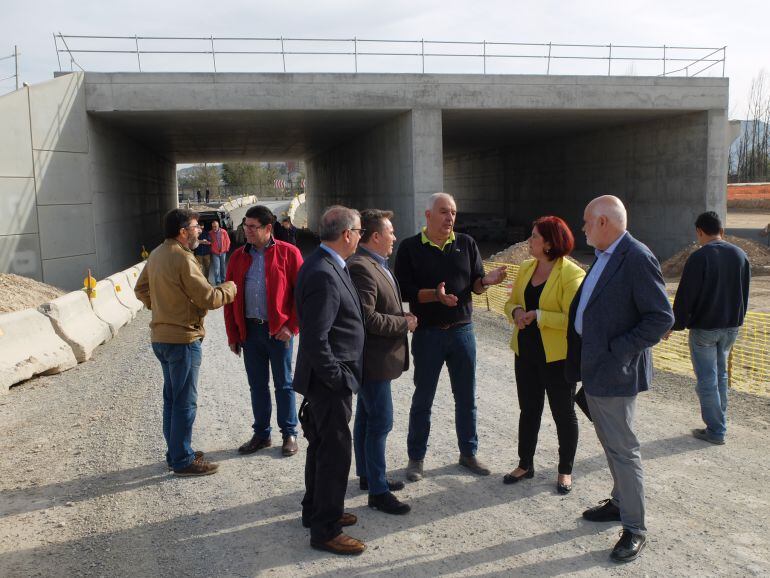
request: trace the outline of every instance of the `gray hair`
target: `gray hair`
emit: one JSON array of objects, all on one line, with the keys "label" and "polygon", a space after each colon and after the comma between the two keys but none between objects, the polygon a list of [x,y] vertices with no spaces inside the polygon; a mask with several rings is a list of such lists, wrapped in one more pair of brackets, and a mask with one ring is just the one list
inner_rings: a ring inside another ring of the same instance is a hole
[{"label": "gray hair", "polygon": [[453,196],[447,193],[443,192],[436,192],[430,196],[427,200],[426,205],[426,210],[431,211],[433,210],[436,202],[440,199],[449,199],[454,203],[455,201]]},{"label": "gray hair", "polygon": [[354,228],[356,224],[356,220],[361,218],[357,210],[338,205],[336,205],[326,209],[322,216],[319,231],[319,236],[321,241],[329,241],[333,242],[338,240],[344,231]]},{"label": "gray hair", "polygon": [[627,211],[621,200],[617,197],[612,195],[605,195],[596,198],[589,203],[591,213],[596,216],[605,216],[611,222],[625,231],[627,225]]}]

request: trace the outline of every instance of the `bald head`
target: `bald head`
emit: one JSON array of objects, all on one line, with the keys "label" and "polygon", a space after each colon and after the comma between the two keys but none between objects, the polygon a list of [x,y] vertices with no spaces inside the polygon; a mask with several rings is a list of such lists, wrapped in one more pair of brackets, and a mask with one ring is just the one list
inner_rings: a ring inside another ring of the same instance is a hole
[{"label": "bald head", "polygon": [[627,223],[627,213],[625,207],[619,198],[611,195],[605,195],[593,199],[586,207],[584,214],[584,223],[583,230],[588,244],[600,250],[605,250],[626,231]]}]

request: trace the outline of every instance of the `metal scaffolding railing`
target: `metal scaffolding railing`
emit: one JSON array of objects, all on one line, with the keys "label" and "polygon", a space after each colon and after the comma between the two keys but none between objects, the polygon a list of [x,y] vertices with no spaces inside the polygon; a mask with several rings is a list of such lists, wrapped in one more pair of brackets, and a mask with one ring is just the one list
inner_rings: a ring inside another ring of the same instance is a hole
[{"label": "metal scaffolding railing", "polygon": [[[320,38],[200,37],[122,36],[65,35],[53,34],[59,69],[63,70],[62,55],[68,59],[69,69],[96,71],[110,66],[110,71],[136,70],[140,71],[179,70],[183,66],[205,71],[312,72],[457,72],[489,74],[521,73],[540,74],[585,74],[671,76],[697,76],[709,71],[725,74],[726,47],[650,46],[618,44],[580,44],[471,41],[397,40],[350,38],[324,39]],[[557,65],[567,63],[570,71],[555,70]]]},{"label": "metal scaffolding railing", "polygon": [[19,54],[18,47],[14,45],[14,52],[9,55],[0,57],[0,75],[5,70],[6,62],[12,60],[13,62],[13,74],[6,76],[0,78],[0,83],[10,80],[15,80],[15,89],[18,90],[19,86]]}]

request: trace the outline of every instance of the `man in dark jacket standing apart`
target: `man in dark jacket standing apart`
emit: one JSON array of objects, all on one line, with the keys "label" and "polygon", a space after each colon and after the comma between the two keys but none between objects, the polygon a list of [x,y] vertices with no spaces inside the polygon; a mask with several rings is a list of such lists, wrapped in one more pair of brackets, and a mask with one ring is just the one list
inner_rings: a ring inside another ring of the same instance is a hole
[{"label": "man in dark jacket standing apart", "polygon": [[627,212],[621,201],[615,196],[596,197],[585,209],[583,230],[589,245],[595,248],[596,258],[572,302],[568,328],[568,349],[565,371],[568,382],[582,381],[588,405],[598,438],[604,449],[614,484],[610,499],[582,513],[590,521],[621,521],[624,530],[609,557],[615,562],[629,562],[638,556],[646,542],[644,483],[639,443],[633,430],[637,394],[648,389],[652,378],[652,360],[651,349],[672,326],[673,316],[658,262],[650,250],[627,232]]},{"label": "man in dark jacket standing apart", "polygon": [[403,489],[405,483],[386,479],[385,453],[387,436],[392,428],[393,416],[391,381],[408,369],[409,361],[407,334],[417,328],[417,319],[412,313],[404,313],[398,284],[387,263],[396,239],[391,221],[392,211],[366,210],[360,215],[364,232],[356,253],[348,259],[347,263],[362,304],[366,334],[363,365],[363,382],[358,395],[354,433],[356,466],[361,488],[369,491],[368,506],[390,514],[407,514],[411,506],[398,500],[391,492]]},{"label": "man in dark jacket standing apart", "polygon": [[305,262],[299,274],[295,293],[300,329],[300,340],[293,388],[304,397],[299,417],[308,443],[305,471],[306,492],[302,502],[302,524],[311,529],[311,547],[339,554],[361,554],[365,549],[364,543],[343,533],[341,527],[356,524],[356,516],[344,512],[344,501],[351,461],[352,445],[349,423],[352,416],[352,394],[358,392],[362,376],[362,362],[365,334],[360,301],[344,261],[355,252],[363,232],[358,211],[336,205],[326,210],[321,219],[319,230],[321,245]]},{"label": "man in dark jacket standing apart", "polygon": [[294,336],[299,331],[294,298],[296,280],[303,259],[297,247],[272,239],[273,214],[267,207],[258,205],[249,208],[244,219],[245,245],[235,250],[228,263],[226,279],[235,282],[238,292],[234,303],[225,306],[224,315],[229,347],[239,357],[242,351],[250,389],[252,408],[254,418],[252,438],[238,448],[240,454],[249,454],[271,446],[271,398],[268,385],[271,368],[277,408],[277,422],[283,438],[282,453],[285,457],[297,453],[297,418],[295,393],[292,387],[291,364]]},{"label": "man in dark jacket standing apart", "polygon": [[673,309],[675,317],[673,332],[688,328],[692,364],[697,378],[696,390],[700,403],[701,415],[706,427],[692,430],[694,437],[718,445],[724,444],[726,431],[726,417],[728,389],[728,377],[727,364],[730,351],[736,340],[748,307],[749,289],[751,274],[748,258],[742,249],[723,240],[724,231],[719,217],[714,211],[700,214],[695,223],[697,241],[701,248],[692,253],[685,264],[677,291]]}]

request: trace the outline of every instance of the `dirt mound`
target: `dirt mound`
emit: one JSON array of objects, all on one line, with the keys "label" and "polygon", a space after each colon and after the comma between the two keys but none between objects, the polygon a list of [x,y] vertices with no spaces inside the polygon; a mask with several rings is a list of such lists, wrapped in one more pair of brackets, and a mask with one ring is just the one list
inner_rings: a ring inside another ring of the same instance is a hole
[{"label": "dirt mound", "polygon": [[[747,255],[750,262],[753,274],[766,274],[770,265],[770,248],[769,248],[751,240],[729,235],[727,235],[723,238],[728,242],[740,247]],[[664,277],[680,277],[687,259],[693,252],[699,248],[696,243],[692,243],[681,250],[664,262],[661,266]]]},{"label": "dirt mound", "polygon": [[[488,261],[492,262],[507,263],[518,265],[525,260],[531,258],[528,248],[528,244],[526,241],[522,241],[511,246],[491,256]],[[586,270],[587,266],[581,263],[573,258],[568,256],[567,259],[568,259],[582,268]]]},{"label": "dirt mound", "polygon": [[52,300],[65,294],[65,291],[30,278],[12,274],[0,274],[0,313],[13,312],[35,307]]}]

